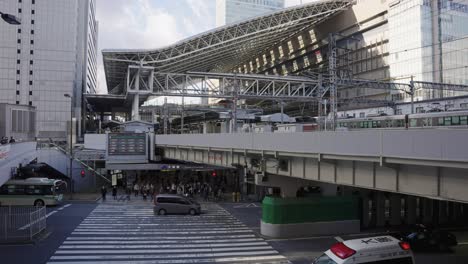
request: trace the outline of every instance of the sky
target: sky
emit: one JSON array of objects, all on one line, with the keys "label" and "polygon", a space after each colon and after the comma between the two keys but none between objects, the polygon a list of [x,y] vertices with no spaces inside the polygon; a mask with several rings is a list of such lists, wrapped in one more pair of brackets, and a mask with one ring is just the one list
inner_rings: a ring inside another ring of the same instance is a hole
[{"label": "sky", "polygon": [[[170,45],[177,41],[214,28],[215,26],[215,0],[104,0],[97,0],[96,15],[99,24],[98,41],[99,54],[98,61],[98,93],[107,93],[101,52],[104,49],[155,49]],[[294,6],[301,3],[301,0],[285,0],[286,7]],[[311,2],[315,0],[302,0],[303,3]]]}]

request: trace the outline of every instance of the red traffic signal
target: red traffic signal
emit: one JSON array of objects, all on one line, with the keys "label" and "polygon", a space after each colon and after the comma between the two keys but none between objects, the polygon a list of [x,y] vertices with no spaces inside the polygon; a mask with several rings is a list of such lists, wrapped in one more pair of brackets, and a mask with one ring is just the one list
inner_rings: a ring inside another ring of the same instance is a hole
[{"label": "red traffic signal", "polygon": [[83,177],[85,176],[85,170],[81,170],[80,174],[82,178]]},{"label": "red traffic signal", "polygon": [[217,175],[217,174],[214,170],[211,174],[212,177],[216,177]]}]

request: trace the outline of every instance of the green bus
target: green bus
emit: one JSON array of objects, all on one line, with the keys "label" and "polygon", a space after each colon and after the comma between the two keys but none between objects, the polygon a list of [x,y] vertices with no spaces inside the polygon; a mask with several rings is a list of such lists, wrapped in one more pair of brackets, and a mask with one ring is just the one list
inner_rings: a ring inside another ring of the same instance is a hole
[{"label": "green bus", "polygon": [[0,206],[9,205],[44,206],[55,205],[60,204],[63,198],[63,193],[66,189],[67,183],[61,180],[44,178],[30,178],[22,180],[10,180],[0,187]]}]

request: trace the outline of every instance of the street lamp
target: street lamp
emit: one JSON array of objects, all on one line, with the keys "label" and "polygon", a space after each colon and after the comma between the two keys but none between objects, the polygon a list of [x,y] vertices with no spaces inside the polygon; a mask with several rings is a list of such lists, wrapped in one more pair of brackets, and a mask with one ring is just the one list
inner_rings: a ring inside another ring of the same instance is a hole
[{"label": "street lamp", "polygon": [[70,131],[69,148],[70,162],[69,167],[70,187],[71,191],[70,195],[70,199],[74,198],[73,197],[74,186],[73,185],[73,173],[72,169],[73,161],[73,147],[72,143],[73,127],[72,120],[73,122],[73,99],[71,95],[67,93],[63,95],[65,96],[63,97],[70,98]]},{"label": "street lamp", "polygon": [[1,18],[6,22],[13,25],[17,25],[21,24],[21,20],[15,16],[14,15],[0,12]]}]

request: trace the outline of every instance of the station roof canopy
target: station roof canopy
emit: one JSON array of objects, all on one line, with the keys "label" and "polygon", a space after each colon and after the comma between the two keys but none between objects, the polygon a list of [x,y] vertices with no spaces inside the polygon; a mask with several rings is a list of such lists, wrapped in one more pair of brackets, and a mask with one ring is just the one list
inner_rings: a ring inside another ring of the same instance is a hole
[{"label": "station roof canopy", "polygon": [[285,9],[224,26],[193,36],[166,47],[150,50],[102,50],[108,90],[110,94],[119,94],[123,91],[119,86],[123,85],[129,65],[138,65],[154,67],[156,71],[162,72],[181,73],[192,71],[201,72],[230,72],[242,63],[267,52],[273,47],[306,29],[311,28],[329,18],[348,8],[352,4],[353,0],[323,0]]}]

